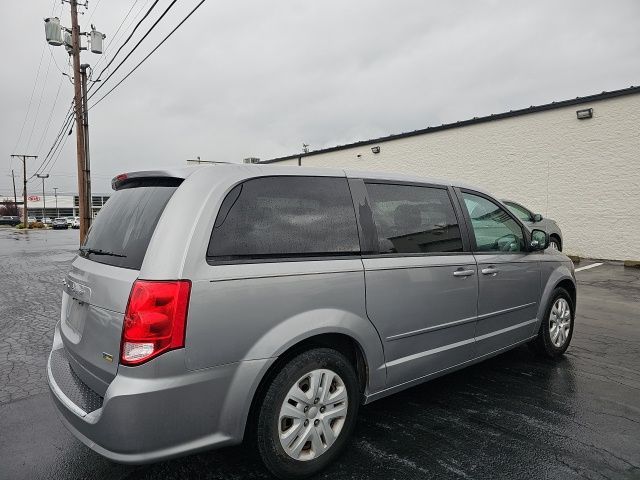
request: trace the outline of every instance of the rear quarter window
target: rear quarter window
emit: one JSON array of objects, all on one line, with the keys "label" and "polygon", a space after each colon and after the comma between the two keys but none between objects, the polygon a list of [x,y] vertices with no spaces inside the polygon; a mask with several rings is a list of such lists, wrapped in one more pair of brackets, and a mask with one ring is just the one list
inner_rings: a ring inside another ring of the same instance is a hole
[{"label": "rear quarter window", "polygon": [[338,256],[359,254],[359,241],[353,203],[346,178],[322,177],[267,177],[252,179],[238,185],[227,195],[218,213],[206,255],[210,261],[223,261],[228,262],[249,260]]},{"label": "rear quarter window", "polygon": [[180,179],[164,179],[156,181],[150,180],[133,182],[122,187],[111,196],[92,223],[80,253],[83,257],[96,262],[131,269],[140,270],[149,243],[159,219],[167,203],[180,183]]}]

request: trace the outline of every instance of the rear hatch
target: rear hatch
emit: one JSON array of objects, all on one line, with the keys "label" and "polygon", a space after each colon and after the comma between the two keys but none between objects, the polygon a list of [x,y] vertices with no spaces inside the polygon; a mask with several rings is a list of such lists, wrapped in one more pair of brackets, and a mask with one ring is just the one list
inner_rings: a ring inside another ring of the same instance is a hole
[{"label": "rear hatch", "polygon": [[138,276],[149,243],[164,208],[183,179],[174,178],[140,177],[118,182],[116,191],[107,202],[94,220],[79,254],[64,281],[60,328],[62,339],[72,369],[86,384],[102,396],[118,370],[123,319],[132,285]]}]

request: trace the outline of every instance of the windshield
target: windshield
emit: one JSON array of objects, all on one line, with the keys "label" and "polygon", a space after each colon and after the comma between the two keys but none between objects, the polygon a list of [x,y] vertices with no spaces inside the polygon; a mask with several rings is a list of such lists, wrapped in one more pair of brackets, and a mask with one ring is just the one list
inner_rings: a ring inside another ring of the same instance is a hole
[{"label": "windshield", "polygon": [[126,186],[115,192],[101,210],[95,219],[87,235],[85,242],[80,250],[80,255],[93,261],[114,266],[138,270],[140,269],[149,243],[159,219],[167,203],[178,186],[179,180],[172,179],[159,182],[136,183],[127,188]]}]

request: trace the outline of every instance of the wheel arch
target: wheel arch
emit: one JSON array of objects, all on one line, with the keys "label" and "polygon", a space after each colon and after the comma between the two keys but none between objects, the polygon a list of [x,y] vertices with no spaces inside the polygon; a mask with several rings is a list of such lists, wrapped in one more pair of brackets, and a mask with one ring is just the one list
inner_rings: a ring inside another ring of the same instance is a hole
[{"label": "wheel arch", "polygon": [[556,241],[558,245],[558,250],[561,251],[562,251],[563,243],[562,245],[562,240],[559,234],[555,233],[553,233],[549,235],[550,239],[552,239]]},{"label": "wheel arch", "polygon": [[[241,440],[245,434],[250,434],[252,422],[258,399],[262,398],[265,386],[282,365],[295,355],[303,350],[320,346],[334,348],[343,353],[354,362],[359,378],[363,401],[367,394],[381,390],[386,386],[386,367],[382,342],[377,331],[368,318],[346,310],[330,308],[324,308],[302,312],[278,323],[262,333],[255,341],[239,363],[239,372],[235,375],[225,399],[221,414],[224,419],[224,431],[237,441]],[[260,369],[248,375],[241,372],[256,362],[262,363]]]},{"label": "wheel arch", "polygon": [[540,298],[540,302],[537,317],[538,320],[535,324],[535,331],[531,332],[533,334],[537,333],[541,322],[545,314],[548,303],[552,295],[556,288],[561,287],[565,289],[570,295],[572,300],[574,313],[577,305],[577,287],[571,271],[567,265],[563,263],[552,271],[548,277],[545,285],[543,285],[543,291]]},{"label": "wheel arch", "polygon": [[575,316],[575,312],[577,300],[577,289],[575,284],[573,280],[567,279],[565,278],[557,283],[554,288],[554,290],[557,288],[562,288],[566,290],[569,294],[572,301],[573,313]]},{"label": "wheel arch", "polygon": [[262,398],[271,381],[285,364],[300,353],[311,349],[324,347],[336,350],[346,356],[355,368],[359,383],[359,387],[361,398],[360,400],[362,404],[365,398],[364,393],[367,388],[370,377],[370,366],[362,345],[354,337],[343,332],[332,332],[316,333],[298,341],[279,354],[277,358],[263,374],[253,395],[246,419],[244,430],[244,438],[251,438],[251,428],[254,422]]}]

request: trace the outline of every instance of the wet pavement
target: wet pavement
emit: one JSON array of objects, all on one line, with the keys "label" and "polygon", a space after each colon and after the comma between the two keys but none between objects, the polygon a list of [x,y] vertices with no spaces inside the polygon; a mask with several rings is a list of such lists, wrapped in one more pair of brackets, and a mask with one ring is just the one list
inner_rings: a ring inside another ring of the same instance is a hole
[{"label": "wet pavement", "polygon": [[25,231],[0,226],[0,272],[2,280],[0,284],[0,405],[48,391],[45,368],[47,355],[53,338],[53,327],[59,315],[61,292],[61,283],[75,254],[74,247],[79,242],[78,230],[47,230]]},{"label": "wet pavement", "polygon": [[[468,368],[363,407],[351,446],[337,463],[317,478],[334,480],[377,478],[382,479],[437,478],[487,479],[491,478],[598,479],[640,478],[640,269],[626,269],[618,265],[606,265],[577,273],[579,284],[578,312],[572,344],[564,358],[555,362],[534,357],[525,346]],[[202,478],[214,479],[271,478],[247,448],[242,446],[204,453],[153,465],[133,467],[111,463],[88,449],[68,433],[57,418],[47,391],[44,368],[58,314],[61,281],[73,257],[78,231],[18,232],[0,227],[0,265],[3,281],[0,290],[0,479],[87,478],[141,479]]]}]

